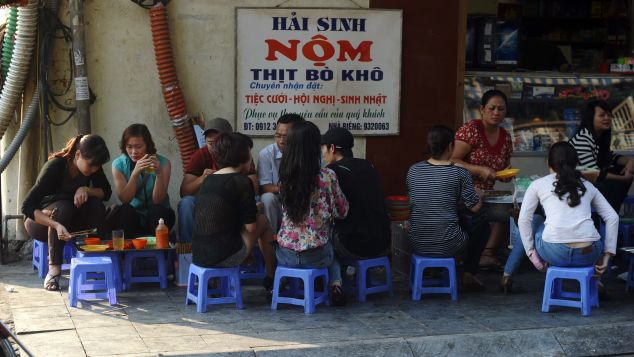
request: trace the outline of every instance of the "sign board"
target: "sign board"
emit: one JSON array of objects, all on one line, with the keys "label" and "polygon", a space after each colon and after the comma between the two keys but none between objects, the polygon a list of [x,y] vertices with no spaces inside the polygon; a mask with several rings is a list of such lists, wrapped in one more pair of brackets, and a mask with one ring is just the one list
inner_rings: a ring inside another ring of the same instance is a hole
[{"label": "sign board", "polygon": [[343,126],[356,135],[398,135],[399,128],[402,11],[398,10],[340,9],[238,8],[236,13],[237,20],[236,101],[237,125],[239,130],[247,135],[258,136],[274,134],[276,120],[285,113],[296,113],[315,123],[323,133],[331,126]]}]

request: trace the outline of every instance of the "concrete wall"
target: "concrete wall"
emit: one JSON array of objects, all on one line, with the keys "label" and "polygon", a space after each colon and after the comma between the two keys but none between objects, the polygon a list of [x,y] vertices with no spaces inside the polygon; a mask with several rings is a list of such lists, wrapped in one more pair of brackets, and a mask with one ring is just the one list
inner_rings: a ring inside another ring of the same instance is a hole
[{"label": "concrete wall", "polygon": [[[154,58],[148,11],[129,1],[85,1],[87,62],[90,86],[98,98],[91,108],[92,132],[103,136],[109,146],[112,158],[119,155],[118,143],[122,132],[130,123],[143,122],[149,127],[159,152],[169,157],[173,167],[169,192],[173,209],[177,205],[182,172],[178,148],[163,100]],[[207,118],[218,116],[226,118],[235,125],[235,7],[327,7],[368,8],[369,0],[317,0],[307,1],[253,0],[249,1],[219,0],[170,1],[168,9],[172,42],[179,79],[190,114],[204,113]],[[54,67],[51,76],[56,87],[61,88],[68,81],[72,80],[68,65],[67,47],[60,40],[56,49]],[[64,126],[53,128],[53,148],[59,149],[70,136],[76,135],[76,125],[72,122]],[[253,154],[257,157],[259,150],[273,141],[272,137],[255,139]],[[365,138],[357,138],[355,144],[355,155],[365,157]],[[65,24],[69,24],[68,1],[63,1],[60,16]],[[57,120],[62,120],[64,112],[55,113]],[[108,163],[105,167],[109,179],[111,167]],[[114,197],[109,203],[117,202]]]}]

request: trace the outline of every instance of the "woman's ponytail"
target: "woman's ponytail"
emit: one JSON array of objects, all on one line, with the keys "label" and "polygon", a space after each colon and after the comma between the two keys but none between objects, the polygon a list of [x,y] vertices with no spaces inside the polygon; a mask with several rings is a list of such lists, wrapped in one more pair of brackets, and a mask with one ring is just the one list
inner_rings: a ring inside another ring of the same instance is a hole
[{"label": "woman's ponytail", "polygon": [[576,168],[578,162],[578,158],[575,150],[573,146],[567,142],[558,142],[552,146],[549,152],[548,163],[551,168],[556,172],[556,181],[552,184],[555,188],[554,192],[558,196],[560,200],[563,200],[565,195],[568,195],[566,199],[569,206],[574,207],[580,204],[581,197],[585,194],[586,188],[582,181],[580,172]]},{"label": "woman's ponytail", "polygon": [[73,158],[77,149],[78,149],[81,139],[85,135],[81,134],[76,136],[69,139],[66,144],[60,151],[54,152],[49,155],[49,160],[55,157],[68,159],[68,160]]}]

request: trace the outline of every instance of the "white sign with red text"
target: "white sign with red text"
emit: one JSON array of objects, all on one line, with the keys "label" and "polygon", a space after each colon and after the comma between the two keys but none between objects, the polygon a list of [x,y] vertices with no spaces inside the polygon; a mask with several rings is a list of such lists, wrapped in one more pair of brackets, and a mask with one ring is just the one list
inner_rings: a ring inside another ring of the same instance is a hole
[{"label": "white sign with red text", "polygon": [[273,135],[277,118],[286,113],[296,113],[315,123],[323,133],[331,126],[343,126],[356,135],[398,135],[399,128],[402,11],[397,10],[337,9],[237,8],[236,108],[238,130],[249,135]]}]

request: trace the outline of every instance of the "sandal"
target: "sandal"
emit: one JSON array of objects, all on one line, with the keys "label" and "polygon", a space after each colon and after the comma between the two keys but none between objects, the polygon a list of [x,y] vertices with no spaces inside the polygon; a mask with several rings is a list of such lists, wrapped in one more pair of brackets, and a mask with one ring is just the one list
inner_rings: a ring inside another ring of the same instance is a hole
[{"label": "sandal", "polygon": [[484,253],[488,251],[490,252],[494,252],[497,250],[494,248],[485,248],[482,253],[480,259],[479,264],[479,268],[484,271],[488,271],[503,272],[504,267],[499,261],[495,254],[490,254]]},{"label": "sandal", "polygon": [[47,274],[47,275],[44,281],[44,289],[48,291],[58,291],[60,290],[60,286],[59,282],[61,277],[61,272],[60,274],[54,275]]}]

